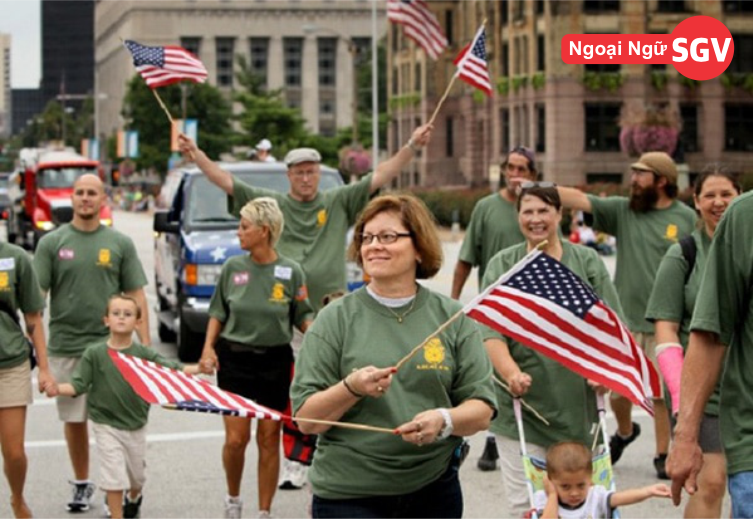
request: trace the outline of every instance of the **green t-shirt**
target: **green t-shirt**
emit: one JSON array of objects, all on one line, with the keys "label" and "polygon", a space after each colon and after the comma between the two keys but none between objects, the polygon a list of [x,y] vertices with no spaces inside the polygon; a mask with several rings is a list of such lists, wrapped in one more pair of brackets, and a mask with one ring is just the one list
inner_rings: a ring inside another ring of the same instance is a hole
[{"label": "green t-shirt", "polygon": [[34,313],[43,310],[44,302],[32,264],[31,260],[24,250],[19,247],[0,241],[0,369],[12,368],[21,365],[29,356],[29,345],[20,326],[8,312],[12,312],[19,320],[18,311],[25,313]]},{"label": "green t-shirt", "polygon": [[722,343],[729,347],[722,382],[720,405],[720,418],[723,442],[730,475],[745,471],[753,471],[753,436],[750,432],[753,425],[753,359],[751,352],[753,343],[753,191],[738,197],[729,207],[715,231],[714,239],[707,255],[706,266],[697,297],[690,329],[716,333]]},{"label": "green t-shirt", "polygon": [[[668,321],[680,324],[679,338],[683,348],[687,348],[689,327],[703,274],[703,270],[711,240],[705,230],[697,229],[692,233],[696,246],[696,255],[695,264],[686,284],[685,280],[689,265],[684,257],[679,243],[671,246],[662,260],[659,267],[646,312],[646,319],[652,322],[659,320]],[[718,417],[719,396],[720,384],[718,384],[705,409],[706,414]]]},{"label": "green t-shirt", "polygon": [[[87,407],[90,419],[94,422],[110,426],[120,430],[136,430],[145,426],[148,418],[149,404],[138,396],[116,367],[109,355],[109,349],[106,340],[86,348],[72,376],[71,383],[78,396],[87,392]],[[118,352],[149,360],[172,369],[182,369],[181,363],[168,361],[154,350],[135,342],[129,347]]]},{"label": "green t-shirt", "polygon": [[50,291],[49,352],[51,356],[64,357],[79,357],[89,345],[105,339],[110,334],[103,321],[108,300],[112,295],[139,289],[148,283],[132,240],[120,232],[103,225],[93,232],[82,232],[69,223],[42,237],[35,253],[34,264],[42,291]]},{"label": "green t-shirt", "polygon": [[273,263],[261,265],[254,262],[248,254],[229,258],[222,268],[221,274],[210,303],[209,315],[223,323],[221,337],[231,341],[254,346],[276,346],[289,344],[293,336],[293,325],[300,326],[304,321],[313,319],[313,311],[309,302],[304,274],[298,263],[281,256]]},{"label": "green t-shirt", "polygon": [[523,242],[525,238],[520,230],[516,205],[504,198],[497,192],[483,198],[474,207],[459,254],[458,259],[478,268],[478,279],[480,287],[489,261],[496,253],[510,246]]},{"label": "green t-shirt", "polygon": [[[322,311],[306,334],[297,360],[291,394],[294,411],[298,411],[309,397],[338,383],[354,369],[370,365],[385,367],[394,365],[462,307],[455,301],[419,286],[413,310],[409,311],[410,305],[392,310],[399,314],[407,313],[400,324],[391,310],[375,301],[364,288],[331,303]],[[367,397],[360,400],[342,416],[341,421],[391,428],[410,421],[419,412],[440,407],[452,408],[469,399],[479,399],[496,408],[491,379],[491,367],[475,323],[463,315],[407,362],[394,377],[390,388],[381,399]],[[398,436],[333,427],[321,435],[309,475],[315,494],[323,498],[342,499],[370,496],[399,495],[412,492],[434,481],[444,473],[461,438],[456,436],[420,447],[405,442]]]},{"label": "green t-shirt", "polygon": [[[524,409],[523,418],[526,441],[546,448],[559,441],[578,440],[590,446],[593,440],[592,425],[598,421],[596,397],[592,389],[588,387],[586,379],[557,362],[489,328],[481,326],[483,339],[495,338],[504,340],[507,344],[511,355],[522,371],[532,376],[532,384],[524,399],[551,423],[549,427]],[[592,287],[598,296],[621,317],[622,311],[617,293],[603,262],[593,248],[562,242],[563,254],[561,262]],[[486,288],[528,254],[526,242],[503,250],[490,261],[483,283]],[[513,409],[512,399],[507,392],[495,385],[498,402],[499,412],[490,429],[495,433],[514,439],[519,439]]]},{"label": "green t-shirt", "polygon": [[229,201],[230,212],[238,216],[245,203],[262,196],[272,197],[276,199],[284,216],[285,226],[276,248],[281,254],[297,262],[302,266],[309,284],[311,304],[317,312],[321,307],[323,296],[346,288],[345,252],[347,231],[355,222],[358,215],[368,202],[373,173],[354,183],[318,193],[315,199],[309,202],[298,202],[289,195],[248,185],[237,178],[233,178],[233,194]]},{"label": "green t-shirt", "polygon": [[653,333],[653,325],[645,319],[646,308],[658,267],[669,246],[691,233],[694,229],[696,218],[695,212],[682,202],[674,201],[668,208],[651,210],[645,213],[640,213],[629,209],[629,198],[616,196],[605,198],[587,195],[591,203],[595,230],[605,232],[617,237],[617,253],[616,270],[614,283],[627,319],[626,324],[633,333]]}]

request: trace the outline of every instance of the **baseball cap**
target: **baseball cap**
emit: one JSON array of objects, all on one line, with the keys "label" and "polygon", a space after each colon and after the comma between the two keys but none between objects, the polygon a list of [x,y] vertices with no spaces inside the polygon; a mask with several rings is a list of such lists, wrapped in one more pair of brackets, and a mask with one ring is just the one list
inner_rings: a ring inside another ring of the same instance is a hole
[{"label": "baseball cap", "polygon": [[297,164],[305,162],[314,162],[318,163],[321,162],[321,155],[316,149],[310,148],[297,148],[292,150],[285,156],[284,161],[288,167]]},{"label": "baseball cap", "polygon": [[272,149],[272,145],[270,141],[267,139],[262,139],[255,147],[256,149],[268,151]]},{"label": "baseball cap", "polygon": [[651,171],[660,176],[664,177],[672,184],[676,184],[678,178],[678,174],[676,164],[672,158],[665,152],[654,151],[642,154],[637,162],[631,164],[631,169],[646,170]]}]

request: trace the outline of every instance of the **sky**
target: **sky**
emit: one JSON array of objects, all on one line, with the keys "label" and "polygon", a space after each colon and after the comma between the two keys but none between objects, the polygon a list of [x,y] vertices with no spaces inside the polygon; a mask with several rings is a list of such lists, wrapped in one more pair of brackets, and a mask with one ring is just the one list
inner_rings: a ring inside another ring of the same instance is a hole
[{"label": "sky", "polygon": [[12,38],[11,45],[11,88],[38,88],[41,77],[41,0],[0,0],[0,33],[10,34]]}]

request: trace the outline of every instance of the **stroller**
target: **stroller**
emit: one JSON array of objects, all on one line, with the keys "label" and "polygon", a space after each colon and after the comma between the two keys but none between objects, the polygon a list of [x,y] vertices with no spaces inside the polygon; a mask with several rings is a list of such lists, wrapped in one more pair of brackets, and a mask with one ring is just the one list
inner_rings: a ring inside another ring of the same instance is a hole
[{"label": "stroller", "polygon": [[[605,487],[611,491],[616,490],[609,448],[609,439],[607,433],[604,395],[597,395],[598,420],[592,447],[594,454],[592,461],[593,470],[592,477],[593,484]],[[523,424],[521,404],[520,399],[516,398],[512,400],[519,435],[521,454],[527,481],[527,488],[531,510],[527,517],[538,519],[538,511],[535,507],[534,500],[534,493],[544,489],[544,478],[546,474],[546,461],[527,453]],[[620,513],[615,509],[612,514],[612,519],[620,519]],[[601,433],[602,445],[598,447],[598,440]]]}]

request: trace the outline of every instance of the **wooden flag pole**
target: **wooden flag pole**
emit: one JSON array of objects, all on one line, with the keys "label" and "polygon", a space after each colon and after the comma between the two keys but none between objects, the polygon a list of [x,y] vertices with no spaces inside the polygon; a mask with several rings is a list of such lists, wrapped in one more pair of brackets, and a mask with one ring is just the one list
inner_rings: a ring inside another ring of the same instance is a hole
[{"label": "wooden flag pole", "polygon": [[158,102],[161,107],[166,115],[171,124],[171,126],[174,122],[173,118],[170,113],[160,96],[155,88],[151,88],[150,90],[152,91]]},{"label": "wooden flag pole", "polygon": [[493,381],[508,392],[514,398],[518,398],[523,407],[530,411],[532,414],[546,425],[549,426],[550,424],[546,419],[531,406],[527,403],[526,403],[524,399],[513,394],[511,389],[507,384],[500,380],[496,376],[492,376]]}]

